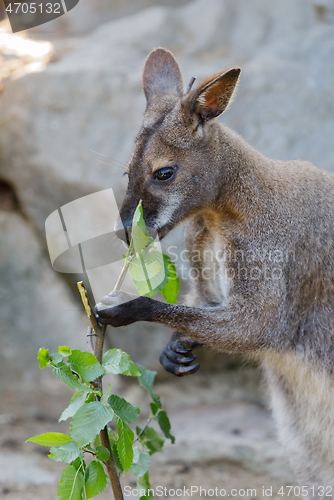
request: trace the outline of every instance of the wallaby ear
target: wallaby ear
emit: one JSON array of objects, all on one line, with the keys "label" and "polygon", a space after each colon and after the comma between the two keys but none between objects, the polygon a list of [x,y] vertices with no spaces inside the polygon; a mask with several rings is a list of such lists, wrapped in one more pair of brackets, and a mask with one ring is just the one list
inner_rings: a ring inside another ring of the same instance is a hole
[{"label": "wallaby ear", "polygon": [[178,64],[171,52],[163,48],[157,48],[150,53],[146,61],[143,72],[143,87],[148,106],[154,96],[166,94],[174,95],[180,98],[183,94],[183,84],[182,75]]},{"label": "wallaby ear", "polygon": [[191,92],[190,101],[190,112],[195,113],[201,117],[202,121],[207,121],[218,116],[225,111],[231,99],[237,84],[241,69],[239,68],[232,68],[224,72],[214,75],[202,82],[195,90]]}]

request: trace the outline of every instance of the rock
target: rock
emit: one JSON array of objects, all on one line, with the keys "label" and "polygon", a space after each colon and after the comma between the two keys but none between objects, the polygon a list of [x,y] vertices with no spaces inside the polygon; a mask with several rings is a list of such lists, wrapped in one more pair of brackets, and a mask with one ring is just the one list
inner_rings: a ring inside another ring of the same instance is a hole
[{"label": "rock", "polygon": [[[53,56],[55,50],[52,44],[46,41],[45,42],[35,41],[27,38],[26,34],[12,35],[10,28],[9,21],[7,20],[0,24],[0,92],[3,87],[2,81],[8,78],[13,73],[27,65],[37,63],[41,64],[49,62]],[[61,50],[61,46],[56,52]]]},{"label": "rock", "polygon": [[243,72],[236,102],[222,119],[238,131],[257,148],[266,154],[280,159],[297,158],[309,159],[321,167],[332,169],[333,92],[334,69],[331,60],[334,38],[334,24],[318,20],[317,4],[310,0],[296,0],[292,8],[288,0],[275,0],[269,4],[263,0],[233,2],[229,0],[198,0],[180,8],[155,7],[101,26],[76,49],[57,62],[38,67],[30,65],[7,81],[1,100],[0,137],[0,162],[2,175],[16,184],[23,207],[42,232],[46,217],[60,206],[78,197],[109,187],[113,188],[120,203],[127,181],[122,175],[133,146],[134,137],[140,125],[145,103],[141,87],[141,71],[145,57],[154,46],[163,45],[173,50],[180,61],[187,82],[193,74],[200,78],[232,64],[241,64]]},{"label": "rock", "polygon": [[8,485],[18,484],[34,484],[38,485],[43,484],[52,484],[58,482],[58,477],[55,473],[45,470],[38,464],[36,459],[30,455],[28,456],[21,453],[15,453],[6,451],[6,453],[0,453],[0,483]]},{"label": "rock", "polygon": [[86,350],[87,346],[85,341],[86,323],[82,312],[74,301],[66,285],[57,273],[52,270],[46,256],[41,249],[39,241],[31,226],[18,213],[10,211],[0,211],[0,230],[1,234],[0,253],[0,315],[1,319],[0,328],[0,372],[9,385],[14,380],[35,376],[39,371],[37,360],[37,352],[40,347],[50,348],[50,352],[58,351],[58,345],[65,345]]},{"label": "rock", "polygon": [[222,405],[209,405],[183,409],[178,412],[171,412],[172,430],[176,439],[174,446],[167,441],[164,449],[164,453],[157,455],[157,460],[164,463],[175,463],[206,464],[216,462],[228,462],[237,464],[256,474],[267,474],[274,478],[289,482],[294,480],[283,451],[276,439],[274,426],[270,414],[265,410],[257,406],[242,402],[232,402]]},{"label": "rock", "polygon": [[[80,0],[78,4],[64,16],[59,17],[52,21],[37,27],[30,31],[39,35],[43,33],[51,34],[55,33],[65,35],[79,35],[86,34],[90,32],[101,24],[108,22],[112,20],[131,15],[143,9],[156,4],[156,0],[138,0],[135,2],[128,0],[101,0],[97,2],[93,0]],[[186,3],[190,0],[160,0],[159,5],[181,5]]]},{"label": "rock", "polygon": [[[141,72],[145,58],[152,48],[161,45],[173,51],[180,62],[186,85],[193,75],[200,79],[225,67],[237,64],[243,69],[238,94],[231,109],[220,119],[243,135],[252,145],[267,155],[278,159],[299,158],[314,162],[317,166],[334,170],[332,155],[334,84],[334,67],[332,63],[334,44],[334,17],[331,2],[312,0],[273,0],[269,3],[265,0],[198,0],[177,8],[157,6],[105,24],[85,38],[69,42],[69,53],[64,46],[58,53],[60,60],[47,64],[41,62],[26,65],[13,73],[5,82],[0,105],[0,177],[14,185],[23,210],[44,238],[45,219],[61,206],[86,195],[109,188],[113,189],[119,206],[124,195],[127,180],[123,175],[142,117],[145,101],[141,86]],[[112,331],[112,344],[123,348],[144,364],[153,360],[158,367],[157,357],[168,336],[167,330],[150,325],[133,325],[127,330]],[[164,245],[165,250],[176,240],[180,252],[180,232],[172,233]],[[80,9],[88,9],[89,2],[82,2]],[[79,15],[79,4],[70,15]]]}]

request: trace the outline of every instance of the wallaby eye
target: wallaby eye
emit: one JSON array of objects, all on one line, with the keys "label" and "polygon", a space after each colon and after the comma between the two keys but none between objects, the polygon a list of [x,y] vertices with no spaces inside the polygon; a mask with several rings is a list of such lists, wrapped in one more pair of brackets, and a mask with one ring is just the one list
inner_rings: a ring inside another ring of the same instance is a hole
[{"label": "wallaby eye", "polygon": [[166,181],[170,179],[174,174],[174,168],[172,167],[163,167],[155,172],[154,175],[154,179],[156,179],[160,181]]}]

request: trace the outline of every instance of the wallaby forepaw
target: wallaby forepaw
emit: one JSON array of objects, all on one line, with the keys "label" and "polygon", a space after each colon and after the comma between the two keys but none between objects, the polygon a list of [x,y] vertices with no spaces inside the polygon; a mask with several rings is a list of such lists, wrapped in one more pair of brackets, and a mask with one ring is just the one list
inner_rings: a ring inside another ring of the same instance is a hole
[{"label": "wallaby forepaw", "polygon": [[159,360],[161,364],[167,372],[172,373],[177,376],[183,376],[191,374],[197,372],[200,366],[198,363],[190,365],[196,358],[192,353],[191,348],[187,346],[186,342],[182,343],[181,341],[173,341],[168,344],[164,349],[160,355]]},{"label": "wallaby forepaw", "polygon": [[94,311],[98,322],[104,325],[110,325],[114,327],[125,326],[133,323],[137,321],[145,321],[150,314],[150,299],[146,297],[138,296],[120,291],[115,291],[103,297],[101,302],[95,305]]}]

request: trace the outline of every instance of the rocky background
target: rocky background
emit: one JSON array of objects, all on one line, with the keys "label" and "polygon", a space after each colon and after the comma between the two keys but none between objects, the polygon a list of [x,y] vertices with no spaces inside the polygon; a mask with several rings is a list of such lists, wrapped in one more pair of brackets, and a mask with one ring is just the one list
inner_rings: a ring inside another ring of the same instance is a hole
[{"label": "rocky background", "polygon": [[[51,266],[46,247],[44,226],[46,218],[61,206],[83,196],[112,187],[120,204],[127,182],[122,175],[140,124],[145,102],[141,87],[141,72],[145,58],[153,47],[163,46],[171,50],[179,60],[186,86],[193,75],[200,79],[232,65],[241,65],[242,74],[235,102],[221,120],[233,128],[262,153],[277,159],[306,159],[323,168],[334,171],[333,148],[334,119],[334,7],[332,0],[163,0],[82,0],[69,14],[28,32],[12,35],[6,19],[0,23],[0,371],[2,378],[0,428],[7,470],[0,479],[9,498],[43,498],[42,486],[27,486],[39,482],[55,495],[57,471],[46,473],[45,459],[37,454],[35,471],[22,476],[19,483],[10,478],[10,454],[14,464],[23,459],[21,470],[25,469],[32,456],[19,443],[31,435],[24,425],[28,420],[30,427],[44,419],[48,425],[59,416],[63,399],[57,383],[48,379],[42,383],[36,363],[36,351],[43,345],[54,350],[60,344],[84,348],[87,323],[75,291],[76,275],[56,273]],[[217,482],[219,477],[232,484],[238,474],[244,481],[243,485],[250,488],[255,484],[292,480],[276,441],[270,417],[265,408],[266,400],[253,367],[240,368],[241,360],[208,352],[201,353],[202,373],[181,382],[166,375],[159,369],[158,356],[169,337],[168,329],[142,324],[109,332],[108,342],[129,352],[135,360],[150,368],[159,370],[160,380],[169,380],[163,386],[167,403],[175,416],[174,424],[179,444],[166,453],[165,464],[155,470],[156,485],[164,469],[170,482],[189,482],[203,472],[203,480]],[[181,228],[172,232],[166,243],[183,248]],[[127,390],[135,403],[141,397],[119,380],[122,391]],[[19,427],[19,438],[7,438]],[[180,474],[172,468],[179,462]],[[207,412],[212,406],[212,413],[208,422]],[[208,463],[220,464],[216,469]],[[24,400],[24,411],[19,403]]]}]

